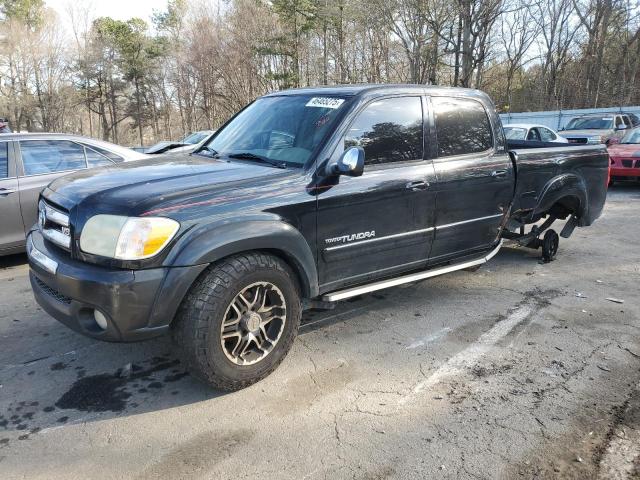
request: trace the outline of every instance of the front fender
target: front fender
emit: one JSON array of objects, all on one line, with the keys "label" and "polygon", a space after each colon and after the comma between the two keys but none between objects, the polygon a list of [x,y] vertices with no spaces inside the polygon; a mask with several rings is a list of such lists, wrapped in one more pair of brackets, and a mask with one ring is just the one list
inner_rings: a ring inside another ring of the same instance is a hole
[{"label": "front fender", "polygon": [[571,173],[567,173],[555,177],[548,182],[543,189],[533,213],[534,214],[541,214],[546,212],[557,202],[561,199],[567,197],[573,197],[577,199],[579,203],[578,209],[575,213],[578,219],[586,218],[588,213],[588,206],[587,189],[583,180],[578,176]]},{"label": "front fender", "polygon": [[164,262],[167,266],[186,266],[212,263],[234,254],[254,250],[271,250],[283,257],[294,269],[299,277],[305,298],[313,298],[319,294],[316,262],[308,242],[296,228],[281,220],[273,219],[254,218],[219,222],[199,227],[185,233],[174,246]]}]

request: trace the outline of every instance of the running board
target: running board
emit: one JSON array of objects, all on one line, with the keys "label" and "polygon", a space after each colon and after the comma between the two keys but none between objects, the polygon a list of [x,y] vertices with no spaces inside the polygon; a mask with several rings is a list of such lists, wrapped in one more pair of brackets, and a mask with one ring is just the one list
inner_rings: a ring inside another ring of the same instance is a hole
[{"label": "running board", "polygon": [[333,302],[357,296],[363,294],[403,284],[410,283],[441,275],[455,271],[481,265],[487,262],[497,254],[503,244],[501,239],[496,248],[483,257],[461,263],[448,266],[406,275],[386,280],[379,281],[365,285],[350,288],[326,294],[321,299],[326,302]]}]

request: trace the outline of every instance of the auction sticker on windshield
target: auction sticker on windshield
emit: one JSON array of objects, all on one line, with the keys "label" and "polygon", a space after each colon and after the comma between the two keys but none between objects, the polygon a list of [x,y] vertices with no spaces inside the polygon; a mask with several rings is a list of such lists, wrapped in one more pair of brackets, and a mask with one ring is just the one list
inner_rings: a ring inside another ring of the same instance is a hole
[{"label": "auction sticker on windshield", "polygon": [[339,108],[344,102],[344,99],[337,98],[323,97],[313,97],[307,102],[305,106],[310,107],[315,107],[335,109]]}]

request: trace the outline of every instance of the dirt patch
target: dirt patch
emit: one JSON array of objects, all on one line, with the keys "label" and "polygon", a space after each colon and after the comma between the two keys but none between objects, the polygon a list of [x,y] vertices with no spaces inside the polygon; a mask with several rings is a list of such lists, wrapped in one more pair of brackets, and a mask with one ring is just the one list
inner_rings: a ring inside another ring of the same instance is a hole
[{"label": "dirt patch", "polygon": [[243,446],[248,444],[255,433],[249,430],[240,430],[232,433],[217,434],[213,432],[204,432],[177,446],[161,457],[159,461],[146,469],[137,479],[172,478],[188,479],[196,477],[200,478],[217,464],[234,453]]}]

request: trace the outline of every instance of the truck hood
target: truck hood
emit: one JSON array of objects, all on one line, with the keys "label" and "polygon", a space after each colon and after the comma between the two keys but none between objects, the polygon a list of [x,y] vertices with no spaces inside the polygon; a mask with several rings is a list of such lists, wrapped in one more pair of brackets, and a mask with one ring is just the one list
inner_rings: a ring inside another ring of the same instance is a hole
[{"label": "truck hood", "polygon": [[91,203],[94,207],[119,207],[133,214],[147,207],[152,207],[160,203],[181,198],[213,193],[224,185],[230,186],[235,190],[260,185],[262,179],[270,183],[275,177],[291,175],[292,171],[241,161],[227,161],[186,155],[164,155],[150,159],[126,163],[115,166],[103,167],[81,171],[62,177],[51,183],[43,193],[45,197],[69,210],[83,203]]},{"label": "truck hood", "polygon": [[612,135],[615,131],[608,129],[587,129],[583,130],[565,130],[558,132],[561,136],[566,137],[582,137],[605,136]]}]

